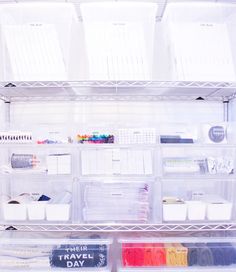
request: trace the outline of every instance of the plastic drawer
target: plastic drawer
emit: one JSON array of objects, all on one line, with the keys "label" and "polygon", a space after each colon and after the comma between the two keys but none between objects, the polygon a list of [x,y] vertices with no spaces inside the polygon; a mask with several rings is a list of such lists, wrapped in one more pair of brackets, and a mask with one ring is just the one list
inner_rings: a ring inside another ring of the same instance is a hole
[{"label": "plastic drawer", "polygon": [[30,271],[28,270],[46,271],[66,269],[71,269],[83,271],[108,271],[110,266],[110,246],[113,240],[107,239],[67,239],[17,239],[11,238],[7,239],[3,238],[1,241],[0,250],[0,271],[13,270],[17,270]]},{"label": "plastic drawer", "polygon": [[229,239],[209,238],[202,238],[170,238],[166,239],[160,238],[146,239],[148,238],[132,239],[120,239],[119,241],[121,245],[121,265],[123,268],[154,267],[159,267],[169,268],[180,267],[186,269],[204,268],[224,267],[225,269],[233,267],[236,269],[236,243]]},{"label": "plastic drawer", "polygon": [[128,223],[133,222],[138,223],[136,222],[144,223],[152,220],[151,207],[151,197],[153,182],[152,180],[143,182],[144,181],[118,181],[111,183],[102,180],[100,181],[83,181],[82,187],[83,211],[83,221],[86,222],[99,223],[110,222],[123,222]]}]

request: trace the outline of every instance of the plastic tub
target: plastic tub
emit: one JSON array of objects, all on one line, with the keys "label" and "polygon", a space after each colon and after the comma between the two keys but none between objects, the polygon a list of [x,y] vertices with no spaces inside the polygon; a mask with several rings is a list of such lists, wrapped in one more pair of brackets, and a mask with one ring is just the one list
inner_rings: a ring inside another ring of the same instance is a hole
[{"label": "plastic tub", "polygon": [[108,239],[67,239],[26,239],[23,234],[24,239],[17,239],[13,238],[1,240],[0,251],[0,267],[1,271],[12,270],[17,270],[22,268],[26,271],[32,270],[47,271],[63,269],[78,269],[94,271],[102,270],[108,271],[110,264],[110,245],[112,244],[112,240]]}]

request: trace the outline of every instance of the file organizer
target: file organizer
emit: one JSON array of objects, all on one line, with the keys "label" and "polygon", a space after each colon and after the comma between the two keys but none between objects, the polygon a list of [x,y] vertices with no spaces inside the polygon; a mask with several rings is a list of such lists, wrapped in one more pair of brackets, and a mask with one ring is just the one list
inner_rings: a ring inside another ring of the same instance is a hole
[{"label": "file organizer", "polygon": [[[169,43],[172,56],[172,62],[174,67],[173,78],[176,80],[211,81],[233,81],[236,79],[235,68],[233,61],[232,49],[228,32],[227,23],[222,23],[223,7],[219,5],[214,7],[213,14],[218,13],[218,21],[214,19],[211,22],[208,18],[201,19],[197,22],[192,22],[191,19],[186,23],[186,21],[182,21],[179,14],[184,13],[191,5],[184,3],[181,11],[181,5],[173,3],[168,6],[166,14],[166,20],[168,27],[168,31]],[[201,3],[195,6],[198,10],[197,12],[206,10],[210,8],[208,3]]]},{"label": "file organizer", "polygon": [[[90,78],[98,80],[148,80],[152,77],[151,70],[152,63],[148,53],[149,47],[144,41],[147,36],[152,37],[154,30],[153,22],[157,11],[157,5],[152,3],[146,3],[142,2],[137,4],[135,10],[132,2],[118,2],[109,4],[109,14],[106,13],[107,4],[101,3],[85,3],[81,5],[81,10],[83,14],[85,29],[85,36],[88,53]],[[140,24],[140,17],[144,23]]]},{"label": "file organizer", "polygon": [[[3,65],[0,76],[1,80],[20,81],[57,81],[73,79],[76,74],[77,77],[80,72],[86,77],[86,56],[84,53],[84,43],[78,40],[73,34],[75,31],[82,32],[74,5],[70,3],[35,2],[20,2],[16,4],[12,3],[5,3],[0,7],[1,23],[0,21],[2,35],[1,42],[1,61]],[[80,51],[74,55],[74,45],[83,51],[80,57]]]}]

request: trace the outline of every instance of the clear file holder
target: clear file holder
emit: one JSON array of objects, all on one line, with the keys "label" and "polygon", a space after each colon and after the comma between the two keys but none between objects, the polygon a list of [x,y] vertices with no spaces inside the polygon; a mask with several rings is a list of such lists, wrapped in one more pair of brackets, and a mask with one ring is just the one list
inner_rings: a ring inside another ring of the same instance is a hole
[{"label": "clear file holder", "polygon": [[[56,3],[52,1],[40,2],[26,1],[28,2],[6,3],[0,6],[0,11],[2,35],[1,39],[0,56],[1,63],[3,64],[0,70],[0,77],[1,81],[48,81],[85,79],[89,77],[87,67],[88,63],[85,51],[85,41],[81,22],[79,20],[75,6],[71,3]],[[18,46],[15,46],[16,42]]]},{"label": "clear file holder", "polygon": [[151,180],[145,181],[138,180],[140,181],[117,180],[109,181],[104,180],[100,181],[80,181],[82,184],[81,196],[82,204],[82,220],[85,222],[98,222],[133,223],[131,222],[140,223],[146,223],[152,221],[152,191],[153,185]]},{"label": "clear file holder", "polygon": [[68,270],[72,270],[79,269],[79,271],[97,271],[106,272],[110,271],[111,263],[111,254],[110,247],[112,243],[111,239],[106,239],[91,236],[84,238],[79,238],[73,237],[69,238],[65,237],[58,237],[54,234],[55,238],[48,238],[39,235],[35,238],[25,237],[25,239],[10,237],[12,238],[1,238],[0,255],[0,269],[6,271],[16,271],[14,270],[30,271],[34,270],[41,271],[49,271],[65,269]]},{"label": "clear file holder", "polygon": [[162,180],[162,213],[164,222],[231,222],[235,217],[234,205],[235,205],[234,197],[235,187],[233,180],[204,180],[204,183],[200,180],[191,180],[191,178],[185,178],[182,180]]}]

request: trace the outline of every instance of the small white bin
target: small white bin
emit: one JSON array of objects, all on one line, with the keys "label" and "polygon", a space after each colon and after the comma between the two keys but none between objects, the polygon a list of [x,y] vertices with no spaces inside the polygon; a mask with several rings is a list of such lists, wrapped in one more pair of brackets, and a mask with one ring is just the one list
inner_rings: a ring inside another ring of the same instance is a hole
[{"label": "small white bin", "polygon": [[163,220],[166,221],[184,221],[186,220],[187,212],[187,204],[182,203],[180,204],[163,204]]},{"label": "small white bin", "polygon": [[207,218],[208,220],[221,221],[231,220],[232,210],[232,203],[228,202],[213,202],[207,204]]},{"label": "small white bin", "polygon": [[27,203],[28,215],[28,219],[31,220],[45,220],[45,207],[46,203],[44,202],[38,201],[40,202],[35,202],[28,204]]},{"label": "small white bin", "polygon": [[12,221],[23,221],[27,219],[27,205],[25,204],[3,204],[3,216],[5,220]]},{"label": "small white bin", "polygon": [[70,204],[47,204],[46,207],[46,219],[49,221],[69,221],[70,219]]},{"label": "small white bin", "polygon": [[189,220],[204,220],[206,215],[206,204],[204,202],[200,201],[186,201],[187,205],[187,216]]}]

